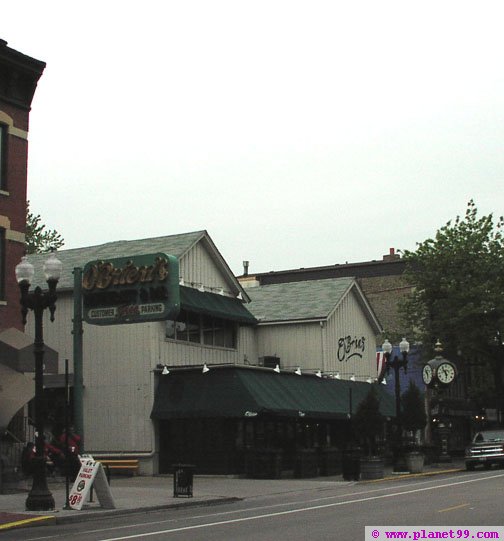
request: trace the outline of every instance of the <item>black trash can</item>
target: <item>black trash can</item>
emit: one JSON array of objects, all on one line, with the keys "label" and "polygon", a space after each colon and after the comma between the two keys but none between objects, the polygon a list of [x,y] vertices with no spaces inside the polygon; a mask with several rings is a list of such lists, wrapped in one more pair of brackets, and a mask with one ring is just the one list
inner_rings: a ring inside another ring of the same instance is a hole
[{"label": "black trash can", "polygon": [[194,465],[184,464],[176,464],[172,466],[173,468],[173,479],[174,484],[173,486],[174,490],[173,497],[193,497],[193,478],[195,467]]},{"label": "black trash can", "polygon": [[360,462],[361,452],[360,448],[356,447],[352,447],[344,450],[342,460],[342,469],[343,479],[348,481],[353,480],[357,481],[360,477]]}]

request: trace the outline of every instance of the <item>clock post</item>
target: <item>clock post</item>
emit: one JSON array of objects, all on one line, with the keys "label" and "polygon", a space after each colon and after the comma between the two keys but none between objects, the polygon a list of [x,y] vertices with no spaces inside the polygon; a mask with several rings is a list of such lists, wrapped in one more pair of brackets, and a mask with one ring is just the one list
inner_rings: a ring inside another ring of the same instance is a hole
[{"label": "clock post", "polygon": [[[456,379],[457,371],[456,365],[442,356],[443,349],[439,339],[434,348],[436,356],[423,366],[422,377],[427,389],[427,407],[429,415],[428,427],[431,423],[430,412],[430,389],[438,396]],[[449,439],[451,426],[449,422],[441,415],[436,429],[439,441],[439,449],[438,462],[451,462],[451,458],[449,454]]]}]

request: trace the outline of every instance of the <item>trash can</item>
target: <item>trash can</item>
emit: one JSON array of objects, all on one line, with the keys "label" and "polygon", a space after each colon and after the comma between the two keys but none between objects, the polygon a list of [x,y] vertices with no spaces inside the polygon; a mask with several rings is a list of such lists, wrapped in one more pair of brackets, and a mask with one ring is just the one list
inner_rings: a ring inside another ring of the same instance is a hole
[{"label": "trash can", "polygon": [[176,464],[171,467],[173,467],[174,497],[184,496],[185,497],[193,497],[193,478],[195,466],[187,464]]},{"label": "trash can", "polygon": [[342,464],[342,472],[344,480],[359,480],[360,474],[360,460],[361,452],[360,448],[356,447],[346,449],[343,453]]}]

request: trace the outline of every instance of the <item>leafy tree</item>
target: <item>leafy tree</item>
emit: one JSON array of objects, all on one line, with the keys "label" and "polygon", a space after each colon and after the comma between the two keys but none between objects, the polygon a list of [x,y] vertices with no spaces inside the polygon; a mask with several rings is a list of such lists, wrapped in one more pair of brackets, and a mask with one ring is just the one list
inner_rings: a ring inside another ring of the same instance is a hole
[{"label": "leafy tree", "polygon": [[41,221],[41,216],[32,214],[29,207],[29,202],[27,202],[26,227],[26,250],[27,254],[40,253],[44,253],[56,250],[64,245],[64,238],[55,230],[47,230],[45,225]]},{"label": "leafy tree", "polygon": [[367,455],[372,455],[377,453],[378,444],[379,440],[383,434],[384,418],[380,411],[380,406],[378,397],[375,389],[372,386],[365,398],[361,401],[353,418],[353,426],[357,439],[362,443]]},{"label": "leafy tree", "polygon": [[504,362],[504,243],[503,234],[504,220],[501,216],[495,224],[492,214],[479,218],[475,203],[470,200],[464,218],[459,217],[438,230],[435,237],[418,244],[415,252],[405,251],[403,257],[407,264],[406,279],[415,288],[402,307],[407,320],[412,329],[416,330],[416,338],[422,342],[428,355],[433,353],[432,348],[438,339],[442,341],[446,357],[454,359],[458,363],[479,364],[490,368],[498,398],[504,398],[503,374]]}]

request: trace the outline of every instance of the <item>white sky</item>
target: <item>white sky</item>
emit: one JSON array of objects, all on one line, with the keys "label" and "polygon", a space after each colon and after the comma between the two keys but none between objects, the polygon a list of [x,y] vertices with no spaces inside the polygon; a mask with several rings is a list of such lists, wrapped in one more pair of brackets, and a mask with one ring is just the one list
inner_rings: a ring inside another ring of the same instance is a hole
[{"label": "white sky", "polygon": [[242,260],[250,260],[250,273],[378,259],[391,247],[412,249],[465,209],[471,197],[482,214],[503,214],[504,148],[504,3],[500,1],[339,1],[143,0],[90,0],[86,2],[19,0],[1,6],[0,35],[13,48],[47,63],[32,103],[28,187],[32,210],[41,214],[44,224],[61,232],[69,248],[206,229],[235,273],[242,274]]}]

